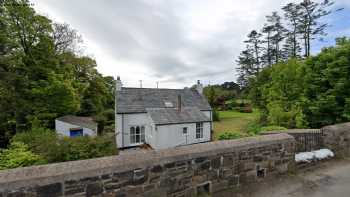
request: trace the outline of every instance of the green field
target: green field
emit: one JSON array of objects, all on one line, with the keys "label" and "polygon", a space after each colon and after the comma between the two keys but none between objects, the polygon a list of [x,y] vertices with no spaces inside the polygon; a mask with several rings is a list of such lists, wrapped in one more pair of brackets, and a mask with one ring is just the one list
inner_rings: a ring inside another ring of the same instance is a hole
[{"label": "green field", "polygon": [[253,113],[242,113],[234,111],[219,111],[220,121],[214,122],[214,139],[218,139],[218,137],[221,133],[228,132],[245,132],[244,130],[249,123],[254,121],[255,120],[259,117],[259,112],[255,109]]}]

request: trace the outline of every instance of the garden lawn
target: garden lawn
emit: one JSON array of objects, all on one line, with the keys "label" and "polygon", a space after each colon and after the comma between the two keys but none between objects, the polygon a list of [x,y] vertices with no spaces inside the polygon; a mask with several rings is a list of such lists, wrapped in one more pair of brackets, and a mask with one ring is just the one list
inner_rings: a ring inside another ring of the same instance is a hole
[{"label": "garden lawn", "polygon": [[254,110],[253,113],[243,113],[235,111],[219,111],[220,121],[218,121],[214,122],[214,140],[218,139],[218,138],[221,133],[228,132],[240,132],[244,133],[245,131],[246,126],[251,122],[255,121],[259,116],[259,112],[256,110]]}]

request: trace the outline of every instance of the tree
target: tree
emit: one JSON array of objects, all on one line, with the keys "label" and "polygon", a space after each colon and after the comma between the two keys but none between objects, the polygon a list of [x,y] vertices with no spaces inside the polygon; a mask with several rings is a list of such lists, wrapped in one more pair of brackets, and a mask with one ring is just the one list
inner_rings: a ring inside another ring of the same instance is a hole
[{"label": "tree", "polygon": [[301,8],[303,8],[299,5],[294,3],[290,3],[285,6],[281,9],[284,11],[284,16],[287,22],[288,27],[286,36],[287,38],[284,47],[284,51],[287,57],[294,58],[300,57],[299,56],[299,54],[301,50],[300,44],[298,40],[299,34],[300,36],[300,32],[299,30],[302,24],[300,22],[300,16],[302,13]]},{"label": "tree", "polygon": [[328,8],[334,4],[334,2],[329,0],[324,0],[320,3],[309,0],[304,0],[304,1],[300,3],[301,9],[302,7],[301,20],[302,24],[300,27],[300,31],[302,32],[303,36],[304,43],[305,57],[309,57],[310,56],[311,46],[311,40],[322,37],[322,36],[326,35],[325,29],[329,26],[328,25],[327,23],[320,22],[321,18],[330,14],[331,14],[331,10]]},{"label": "tree", "polygon": [[274,29],[273,25],[271,25],[265,24],[262,31],[265,35],[266,34],[264,42],[265,43],[267,44],[266,51],[266,53],[263,58],[265,62],[266,62],[268,66],[271,66],[273,61],[273,54],[272,43],[272,39],[273,29]]},{"label": "tree", "polygon": [[263,118],[267,123],[282,126],[289,128],[297,128],[304,127],[319,128],[326,125],[349,121],[350,119],[350,84],[349,80],[350,74],[350,40],[347,38],[338,38],[336,46],[332,47],[324,48],[321,53],[313,57],[303,60],[292,59],[286,62],[282,62],[271,67],[263,69],[257,77],[251,79],[250,86],[250,97],[253,103],[260,109]]},{"label": "tree", "polygon": [[103,77],[96,69],[96,62],[92,58],[76,54],[81,41],[80,37],[76,31],[72,29],[66,24],[54,24],[47,18],[37,14],[26,0],[8,0],[0,5],[0,51],[0,146],[6,146],[13,135],[31,128],[35,122],[44,127],[53,128],[55,117],[70,114],[81,114],[95,116],[109,109],[114,109],[114,92],[113,77]]},{"label": "tree", "polygon": [[338,38],[336,46],[323,49],[321,53],[314,57],[308,59],[305,63],[305,83],[306,85],[303,93],[307,99],[305,103],[305,113],[307,121],[311,127],[319,128],[321,126],[342,122],[350,121],[350,83],[349,79],[350,75],[350,62],[349,58],[350,54],[350,38]]},{"label": "tree", "polygon": [[252,50],[247,46],[247,49],[241,52],[240,56],[238,58],[237,62],[239,66],[236,70],[238,71],[239,75],[238,79],[238,83],[240,84],[241,89],[242,89],[248,86],[249,78],[253,76],[258,72],[258,68],[256,66],[256,61],[253,54]]},{"label": "tree", "polygon": [[284,34],[286,30],[285,29],[282,24],[281,19],[277,12],[273,12],[272,15],[266,16],[268,24],[267,27],[270,27],[272,34],[270,37],[271,41],[271,44],[274,45],[273,51],[274,57],[275,62],[273,63],[278,63],[282,56],[282,51],[280,47],[280,43],[282,42],[285,37]]},{"label": "tree", "polygon": [[261,40],[262,34],[257,32],[255,29],[248,34],[248,40],[243,41],[248,44],[247,46],[248,50],[249,48],[251,53],[252,51],[255,61],[255,68],[257,73],[259,72],[261,68],[260,69],[261,63],[261,57],[260,52],[262,48],[261,44],[262,46],[263,41]]},{"label": "tree", "polygon": [[58,53],[70,52],[74,53],[79,51],[78,46],[82,42],[82,38],[81,37],[77,32],[77,31],[71,28],[70,28],[69,24],[63,23],[64,24],[58,23],[54,23],[53,26],[53,31],[52,35],[54,42],[55,51]]},{"label": "tree", "polygon": [[208,101],[210,105],[210,106],[214,106],[214,102],[216,97],[215,92],[215,90],[213,86],[210,86],[209,89],[208,97]]},{"label": "tree", "polygon": [[240,84],[241,88],[248,86],[248,82],[250,77],[254,76],[259,73],[262,67],[262,59],[260,51],[263,50],[262,43],[264,42],[261,40],[262,34],[257,32],[255,29],[248,34],[248,39],[243,42],[247,43],[246,48],[246,49],[241,52],[240,55],[236,61],[238,63],[239,67],[235,69],[239,72],[238,83]]}]

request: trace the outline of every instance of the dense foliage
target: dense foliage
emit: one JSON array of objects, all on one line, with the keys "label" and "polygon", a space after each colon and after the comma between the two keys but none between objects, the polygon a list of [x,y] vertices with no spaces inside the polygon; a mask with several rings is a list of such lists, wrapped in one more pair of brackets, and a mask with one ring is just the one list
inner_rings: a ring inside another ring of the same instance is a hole
[{"label": "dense foliage", "polygon": [[0,150],[0,170],[5,169],[20,167],[22,167],[46,163],[46,160],[45,160],[40,156],[30,151],[27,145],[21,142],[12,142],[8,149]]},{"label": "dense foliage", "polygon": [[325,125],[348,121],[350,121],[350,39],[346,38],[338,38],[335,47],[324,48],[321,53],[313,57],[310,57],[305,60],[292,59],[286,62],[280,63],[264,69],[256,78],[252,78],[250,96],[255,105],[261,109],[262,115],[262,119],[265,123],[291,128],[302,128],[307,127],[318,128]]},{"label": "dense foliage", "polygon": [[[260,30],[253,30],[247,35],[247,39],[243,42],[246,43],[246,47],[240,54],[236,61],[238,65],[237,71],[239,72],[238,82],[243,89],[249,86],[249,80],[251,77],[255,77],[265,68],[293,58],[310,57],[312,46],[312,40],[317,39],[322,39],[326,34],[326,29],[329,25],[322,19],[333,12],[341,10],[340,8],[334,10],[334,1],[326,0],[317,1],[311,0],[304,0],[302,1],[289,3],[282,7],[283,16],[280,15],[280,12],[272,12],[271,15],[267,15],[264,25]],[[302,55],[302,50],[305,53]]]},{"label": "dense foliage", "polygon": [[106,126],[111,126],[113,117],[104,116],[106,110],[114,109],[114,77],[103,77],[96,69],[96,62],[92,58],[82,55],[79,51],[80,36],[66,24],[54,23],[46,17],[37,14],[26,0],[5,0],[0,3],[0,50],[0,145],[4,147],[14,134],[31,129],[34,121],[39,123],[41,127],[54,128],[54,118],[64,115],[71,114],[90,116],[96,116],[101,126],[100,131]]},{"label": "dense foliage", "polygon": [[54,132],[48,129],[40,128],[34,128],[33,130],[16,134],[12,139],[12,144],[16,143],[20,143],[25,144],[28,149],[45,160],[50,163],[55,162],[59,162],[93,158],[113,155],[116,154],[116,148],[115,141],[113,136],[101,136],[93,137],[85,136],[72,138],[60,136]]},{"label": "dense foliage", "polygon": [[211,85],[204,87],[204,94],[206,97],[209,103],[212,107],[219,107],[225,104],[225,101],[236,98],[240,95],[240,90],[241,92],[239,85],[233,82],[225,82],[225,83],[218,85]]}]

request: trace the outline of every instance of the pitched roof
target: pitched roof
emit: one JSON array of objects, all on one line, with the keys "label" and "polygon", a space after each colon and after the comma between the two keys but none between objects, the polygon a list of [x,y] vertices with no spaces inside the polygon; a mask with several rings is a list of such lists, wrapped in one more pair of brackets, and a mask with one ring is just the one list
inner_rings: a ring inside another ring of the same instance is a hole
[{"label": "pitched roof", "polygon": [[197,91],[186,88],[187,89],[163,89],[141,88],[122,88],[122,90],[117,92],[117,113],[143,113],[147,112],[145,108],[167,108],[165,102],[171,102],[175,108],[177,108],[178,100],[178,95],[181,95],[182,101],[182,105],[185,107],[196,107],[200,110],[211,110],[210,106],[206,99],[200,94]]},{"label": "pitched roof", "polygon": [[186,108],[182,108],[180,112],[178,109],[172,108],[150,108],[146,109],[149,115],[153,121],[155,125],[166,124],[186,123],[195,122],[209,122],[210,118],[208,117],[196,107],[188,107]]},{"label": "pitched roof", "polygon": [[92,130],[96,131],[97,123],[90,117],[82,117],[71,115],[65,115],[67,116],[63,116],[56,119],[57,120],[79,126],[86,128],[88,128]]}]

